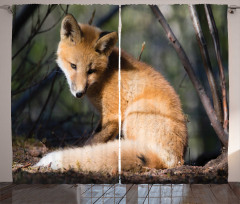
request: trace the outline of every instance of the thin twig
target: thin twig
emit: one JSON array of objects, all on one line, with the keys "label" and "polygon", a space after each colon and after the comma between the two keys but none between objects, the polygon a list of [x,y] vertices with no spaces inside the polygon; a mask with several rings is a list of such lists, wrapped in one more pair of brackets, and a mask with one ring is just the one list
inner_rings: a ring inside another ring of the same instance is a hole
[{"label": "thin twig", "polygon": [[67,3],[65,13],[68,14],[69,6]]},{"label": "thin twig", "polygon": [[40,80],[22,89],[14,91],[11,92],[11,95],[14,96],[21,93],[26,91],[27,90],[32,88],[38,85],[48,78],[52,73],[56,71],[55,69],[53,70],[48,74],[46,75]]},{"label": "thin twig", "polygon": [[60,7],[63,11],[63,15],[61,15],[61,17],[50,27],[49,28],[38,32],[38,34],[41,34],[49,31],[55,27],[61,20],[68,12],[69,5],[66,5],[66,9],[64,10],[61,5]]},{"label": "thin twig", "polygon": [[214,78],[212,68],[210,59],[207,46],[201,27],[198,15],[196,10],[196,6],[194,5],[189,5],[189,9],[190,11],[191,17],[195,31],[202,58],[204,65],[205,70],[208,80],[212,95],[213,101],[213,105],[217,116],[219,121],[223,123],[223,119],[222,108],[218,93],[217,86],[216,82]]},{"label": "thin twig", "polygon": [[45,110],[52,95],[52,93],[56,79],[58,77],[56,77],[58,73],[56,71],[56,73],[52,82],[51,87],[46,100],[37,119],[34,124],[31,130],[30,130],[28,135],[27,138],[30,138],[32,135],[42,116]]},{"label": "thin twig", "polygon": [[185,79],[186,79],[187,73],[185,73],[178,86],[178,90],[179,89],[183,87],[182,85]]},{"label": "thin twig", "polygon": [[52,104],[50,109],[51,111],[49,114],[48,119],[45,121],[47,121],[46,124],[49,124],[50,121],[52,116],[53,111],[58,100],[61,94],[65,87],[65,83],[61,83],[59,87],[60,87],[56,97],[55,98],[55,99]]},{"label": "thin twig", "polygon": [[18,57],[18,55],[32,40],[35,36],[39,34],[39,30],[40,30],[43,24],[44,23],[51,12],[55,7],[56,6],[53,6],[49,7],[44,17],[40,23],[39,17],[35,28],[33,28],[30,36],[28,39],[18,51],[13,55],[12,60],[14,60],[17,55]]},{"label": "thin twig", "polygon": [[14,116],[15,118],[16,113],[21,110],[22,111],[23,111],[25,106],[26,106],[27,102],[35,98],[33,97],[42,90],[43,90],[45,86],[46,86],[51,82],[52,82],[55,76],[55,72],[56,73],[60,72],[58,67],[57,66],[54,68],[56,71],[49,75],[50,76],[37,85],[32,87],[31,89],[25,91],[18,100],[14,103],[12,103],[12,110],[11,108],[12,117]]},{"label": "thin twig", "polygon": [[[33,76],[36,76],[40,69],[41,63],[44,57],[46,56],[47,52],[47,48],[44,50],[46,50],[43,54],[38,63],[33,63],[31,67],[29,68],[31,69],[24,69],[21,71],[21,75],[18,75],[18,78],[15,79],[20,79],[21,84],[20,82],[17,87],[11,92],[12,94],[15,93],[19,92],[20,88],[21,90],[23,86],[24,87],[27,82],[33,83],[31,82],[35,77]],[[25,59],[26,63],[28,60],[29,59]]]},{"label": "thin twig", "polygon": [[12,75],[12,81],[14,81],[14,79],[17,75],[20,70],[22,70],[23,65],[24,65],[27,58],[34,44],[34,40],[32,43],[31,42],[26,52],[25,53],[24,57],[22,58],[21,62],[18,67],[17,67]]},{"label": "thin twig", "polygon": [[142,44],[140,55],[139,54],[138,61],[142,60],[141,59],[141,57],[145,47],[145,40]]},{"label": "thin twig", "polygon": [[63,134],[63,136],[60,142],[60,145],[59,146],[61,147],[66,144],[65,143],[66,134],[67,133]]},{"label": "thin twig", "polygon": [[192,66],[186,54],[181,45],[175,36],[173,32],[167,22],[165,18],[157,6],[150,5],[150,6],[152,10],[159,22],[162,26],[169,40],[175,49],[185,69],[189,76],[189,77],[193,84],[195,88],[196,89],[202,103],[214,129],[219,138],[225,147],[227,147],[228,143],[228,134],[225,133],[221,124],[218,120],[215,112],[212,106],[211,102],[206,93],[201,83],[197,78],[195,74]]},{"label": "thin twig", "polygon": [[41,34],[49,31],[53,29],[61,20],[65,14],[63,14],[52,26],[44,30],[38,32],[38,34]]},{"label": "thin twig", "polygon": [[220,79],[222,94],[223,112],[224,118],[223,127],[226,133],[227,131],[228,133],[228,109],[226,93],[226,84],[223,66],[222,63],[220,48],[219,38],[218,34],[218,30],[216,26],[214,18],[211,7],[210,5],[204,5],[206,15],[210,32],[214,43],[214,46],[218,64],[219,70]]},{"label": "thin twig", "polygon": [[95,14],[96,10],[95,8],[90,19],[88,23],[89,25],[93,25],[92,24]]},{"label": "thin twig", "polygon": [[66,16],[66,14],[68,14],[69,5],[66,5],[66,9],[64,10],[62,6],[63,5],[59,5],[59,6]]},{"label": "thin twig", "polygon": [[26,164],[20,168],[26,168],[32,165],[30,164],[32,163],[28,163]]}]

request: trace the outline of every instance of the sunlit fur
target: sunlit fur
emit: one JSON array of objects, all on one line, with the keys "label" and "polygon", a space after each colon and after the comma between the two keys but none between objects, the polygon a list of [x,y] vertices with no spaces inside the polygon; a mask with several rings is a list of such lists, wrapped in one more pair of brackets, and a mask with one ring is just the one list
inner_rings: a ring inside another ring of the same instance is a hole
[{"label": "sunlit fur", "polygon": [[[97,128],[93,137],[89,140],[88,145],[82,148],[71,148],[50,153],[40,160],[37,166],[46,166],[51,162],[52,169],[67,169],[72,168],[76,170],[99,171],[105,171],[111,173],[117,172],[118,166],[118,141],[114,139],[118,133],[118,110],[119,106],[118,89],[118,50],[114,45],[117,40],[117,33],[110,33],[101,38],[99,36],[102,31],[92,26],[80,24],[80,32],[76,31],[71,37],[66,37],[62,21],[61,40],[59,44],[57,53],[58,57],[57,61],[59,65],[64,72],[70,87],[71,92],[75,96],[78,91],[82,91],[88,83],[86,94],[92,103],[97,109],[101,115],[100,128]],[[122,170],[130,170],[141,167],[147,167],[160,169],[165,168],[172,168],[183,164],[184,153],[187,143],[187,134],[186,121],[181,106],[179,98],[170,84],[165,80],[161,74],[148,65],[137,60],[122,50],[121,55],[121,95],[122,131],[124,138],[121,143],[121,147]],[[86,74],[90,62],[97,72],[90,75]],[[68,20],[73,24],[72,28],[77,28],[75,19],[71,16],[67,16]],[[96,47],[103,50],[108,46],[104,53],[96,51]],[[71,62],[77,65],[76,71],[71,67]],[[114,44],[107,44],[111,38]]]}]

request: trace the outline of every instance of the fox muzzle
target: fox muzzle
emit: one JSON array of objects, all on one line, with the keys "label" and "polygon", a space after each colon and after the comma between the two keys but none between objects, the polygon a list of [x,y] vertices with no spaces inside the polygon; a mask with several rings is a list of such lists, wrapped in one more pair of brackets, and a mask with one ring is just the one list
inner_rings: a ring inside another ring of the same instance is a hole
[{"label": "fox muzzle", "polygon": [[88,84],[87,84],[84,89],[83,91],[76,92],[76,95],[74,95],[78,98],[80,98],[86,93],[88,86]]},{"label": "fox muzzle", "polygon": [[77,92],[76,95],[77,98],[81,98],[84,94],[83,92]]}]

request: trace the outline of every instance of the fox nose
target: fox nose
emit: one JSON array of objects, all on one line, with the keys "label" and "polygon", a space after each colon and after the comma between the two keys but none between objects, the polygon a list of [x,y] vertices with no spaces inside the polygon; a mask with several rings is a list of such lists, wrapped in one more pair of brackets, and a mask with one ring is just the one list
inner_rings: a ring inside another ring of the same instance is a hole
[{"label": "fox nose", "polygon": [[82,97],[84,93],[82,92],[77,92],[76,95],[77,98],[81,98]]}]

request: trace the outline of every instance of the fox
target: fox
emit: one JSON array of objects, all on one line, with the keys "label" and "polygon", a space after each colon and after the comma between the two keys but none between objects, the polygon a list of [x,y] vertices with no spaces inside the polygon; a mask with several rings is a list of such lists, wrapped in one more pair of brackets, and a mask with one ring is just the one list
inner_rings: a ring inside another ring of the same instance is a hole
[{"label": "fox", "polygon": [[[49,153],[38,162],[35,166],[47,166],[54,170],[61,169],[67,170],[72,169],[76,171],[82,170],[84,171],[116,173],[118,170],[119,142],[116,138],[119,132],[119,102],[118,81],[119,67],[118,69],[119,57],[119,49],[115,46],[118,40],[118,36],[117,32],[107,32],[88,24],[82,24],[77,22],[73,15],[67,14],[62,21],[60,31],[60,41],[58,45],[56,62],[65,75],[71,93],[75,98],[80,98],[86,95],[89,100],[100,114],[101,118],[95,130],[87,141],[85,146],[72,148],[62,149]],[[184,155],[188,140],[186,120],[179,97],[172,86],[169,83],[161,74],[149,65],[136,59],[126,52],[121,49],[121,90],[121,131],[123,137],[121,140],[121,167],[122,171],[128,171],[141,168],[149,168],[162,169],[178,167],[184,164]]]}]

